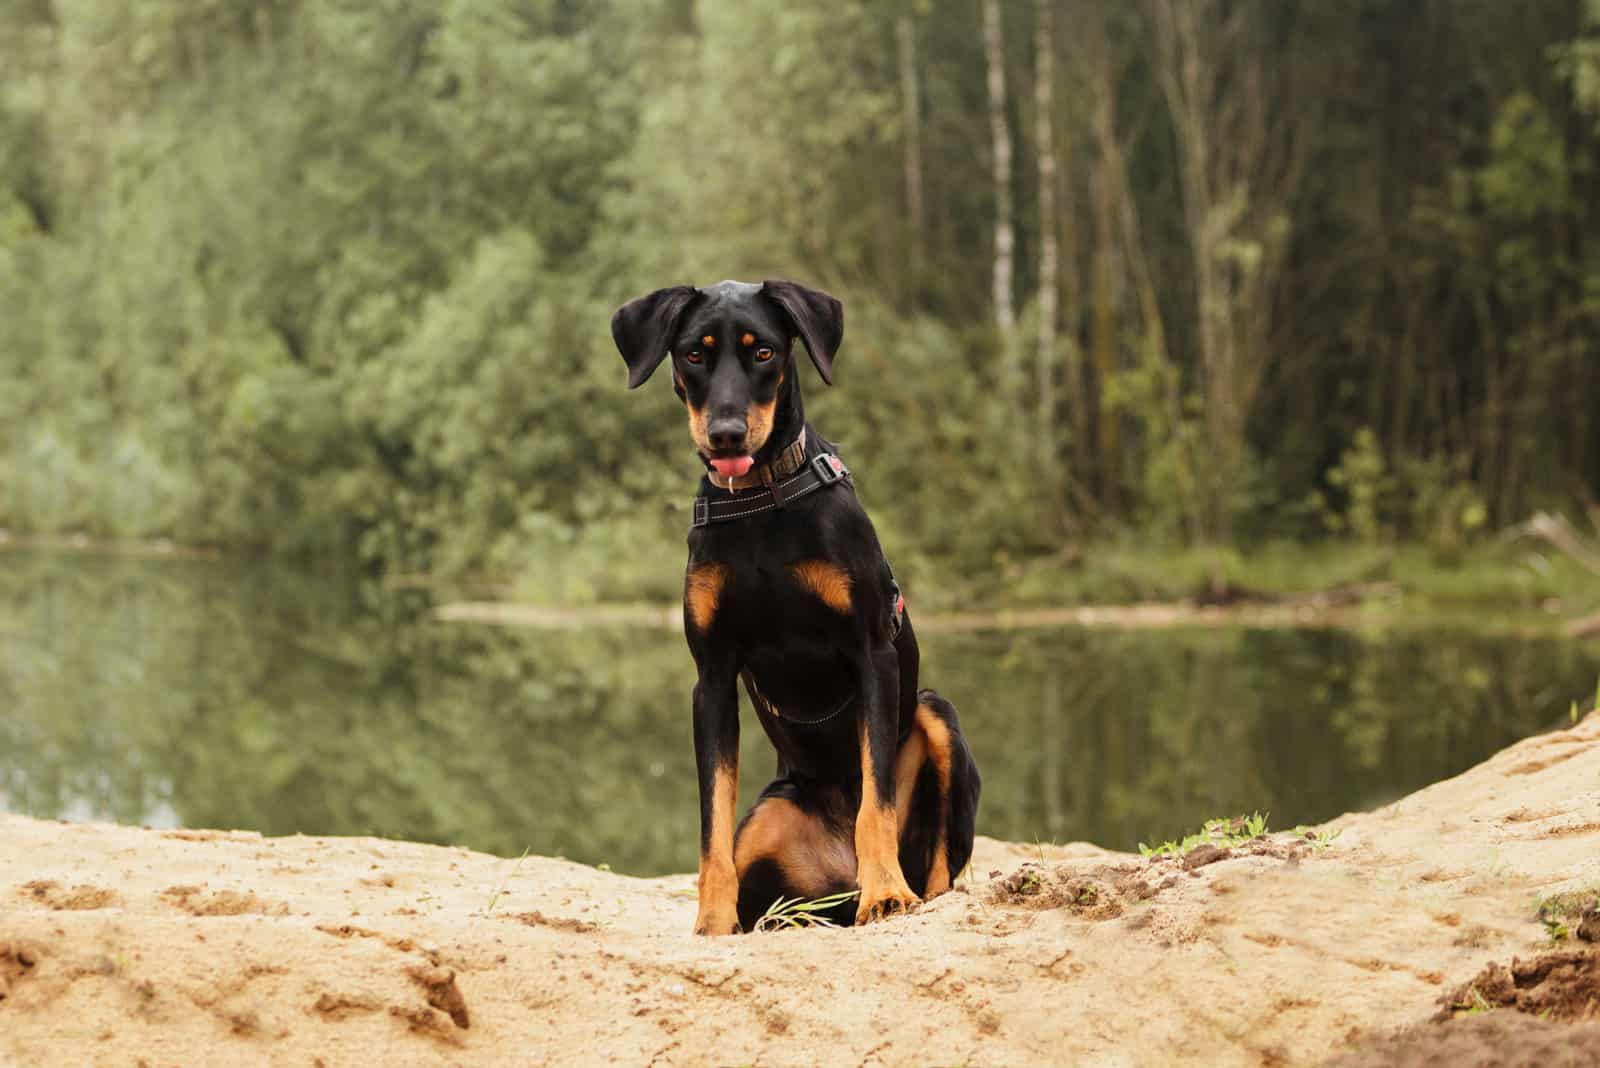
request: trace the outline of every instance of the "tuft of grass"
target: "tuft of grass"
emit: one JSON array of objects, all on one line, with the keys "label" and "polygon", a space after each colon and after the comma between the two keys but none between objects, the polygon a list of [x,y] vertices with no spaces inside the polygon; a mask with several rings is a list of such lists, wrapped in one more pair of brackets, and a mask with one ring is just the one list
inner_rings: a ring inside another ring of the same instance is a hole
[{"label": "tuft of grass", "polygon": [[1321,830],[1315,830],[1304,825],[1297,825],[1292,832],[1304,838],[1310,845],[1314,852],[1319,854],[1327,850],[1342,834],[1343,828],[1330,831],[1325,829]]},{"label": "tuft of grass", "polygon": [[1139,843],[1140,854],[1147,858],[1157,858],[1170,855],[1181,856],[1202,845],[1212,845],[1225,848],[1241,845],[1267,834],[1267,814],[1253,812],[1249,817],[1219,818],[1206,821],[1200,832],[1186,836],[1180,841],[1168,840],[1157,846],[1150,846],[1143,842]]},{"label": "tuft of grass", "polygon": [[485,909],[485,913],[492,913],[498,901],[507,891],[509,881],[514,878],[522,863],[530,853],[531,846],[524,849],[506,878],[501,884],[491,895]]},{"label": "tuft of grass", "polygon": [[1561,893],[1538,899],[1536,903],[1536,916],[1548,931],[1559,925],[1563,928],[1568,926],[1567,921],[1578,921],[1590,909],[1600,910],[1600,886],[1588,889]]},{"label": "tuft of grass", "polygon": [[834,927],[838,926],[823,913],[858,896],[859,892],[854,890],[812,899],[793,898],[787,899],[781,897],[774,901],[757,921],[754,927],[754,931],[767,931],[791,928],[824,927]]},{"label": "tuft of grass", "polygon": [[1470,988],[1466,999],[1453,1005],[1452,1008],[1457,1016],[1474,1016],[1493,1011],[1495,1006],[1491,1004],[1478,992],[1475,986]]}]

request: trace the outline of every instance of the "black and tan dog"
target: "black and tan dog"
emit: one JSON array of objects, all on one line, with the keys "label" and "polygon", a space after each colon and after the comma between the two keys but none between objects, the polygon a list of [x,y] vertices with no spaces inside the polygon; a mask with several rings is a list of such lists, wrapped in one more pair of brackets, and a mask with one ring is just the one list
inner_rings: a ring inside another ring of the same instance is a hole
[{"label": "black and tan dog", "polygon": [[[842,306],[831,296],[784,280],[755,284],[727,281],[701,289],[676,285],[624,305],[612,319],[613,336],[636,388],[670,355],[674,390],[686,404],[692,437],[707,471],[695,504],[684,599],[684,625],[698,671],[692,710],[701,810],[698,934],[726,934],[749,928],[778,896],[811,898],[859,888],[859,898],[836,909],[835,921],[863,923],[888,916],[947,890],[970,858],[981,781],[952,705],[931,690],[917,690],[919,650],[897,584],[847,471],[829,443],[805,422],[793,342],[801,338],[824,382],[830,383],[843,329]],[[741,679],[778,757],[777,775],[735,830],[739,724],[737,682]]]}]

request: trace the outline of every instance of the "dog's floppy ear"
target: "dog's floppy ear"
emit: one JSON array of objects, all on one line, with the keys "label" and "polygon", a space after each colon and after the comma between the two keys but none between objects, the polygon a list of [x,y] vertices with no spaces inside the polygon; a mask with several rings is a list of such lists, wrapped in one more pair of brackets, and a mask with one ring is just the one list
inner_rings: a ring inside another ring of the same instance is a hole
[{"label": "dog's floppy ear", "polygon": [[826,293],[784,280],[768,280],[763,283],[763,292],[774,300],[787,312],[824,382],[832,385],[833,359],[843,336],[843,309],[840,301]]},{"label": "dog's floppy ear", "polygon": [[614,341],[629,369],[628,389],[637,388],[647,380],[667,354],[679,317],[698,292],[693,286],[680,285],[662,289],[624,305],[613,316],[611,327]]}]

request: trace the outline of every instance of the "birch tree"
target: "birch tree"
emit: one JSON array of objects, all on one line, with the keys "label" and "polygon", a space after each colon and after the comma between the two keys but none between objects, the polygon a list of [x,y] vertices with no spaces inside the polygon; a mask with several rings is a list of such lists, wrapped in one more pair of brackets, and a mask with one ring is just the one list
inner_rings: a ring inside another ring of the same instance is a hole
[{"label": "birch tree", "polygon": [[1002,369],[1008,391],[1014,398],[1018,383],[1015,346],[1016,322],[1013,287],[1015,241],[1012,196],[1012,145],[1007,116],[1003,29],[1000,0],[982,0],[983,30],[995,194],[995,221],[992,293],[996,323],[1004,351]]},{"label": "birch tree", "polygon": [[912,10],[903,10],[896,19],[904,150],[903,162],[907,220],[909,229],[909,248],[911,288],[920,283],[926,256],[925,232],[926,214],[924,205],[920,90],[916,48],[916,28]]},{"label": "birch tree", "polygon": [[1054,67],[1053,0],[1038,0],[1035,32],[1035,134],[1038,177],[1039,278],[1038,283],[1038,341],[1035,381],[1037,407],[1036,438],[1039,461],[1047,471],[1055,466],[1056,454],[1055,398],[1058,277],[1057,164],[1053,123]]}]

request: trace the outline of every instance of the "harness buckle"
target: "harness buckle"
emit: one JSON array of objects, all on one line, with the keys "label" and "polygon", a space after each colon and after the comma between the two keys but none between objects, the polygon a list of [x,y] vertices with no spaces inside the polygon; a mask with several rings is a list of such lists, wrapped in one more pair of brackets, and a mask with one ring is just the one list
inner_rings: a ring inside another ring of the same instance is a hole
[{"label": "harness buckle", "polygon": [[708,501],[706,497],[697,495],[694,499],[693,503],[691,521],[691,529],[702,527],[709,524],[709,512]]},{"label": "harness buckle", "polygon": [[834,454],[824,453],[813,458],[811,462],[813,469],[823,486],[828,486],[843,480],[849,476],[849,471],[840,459]]}]

